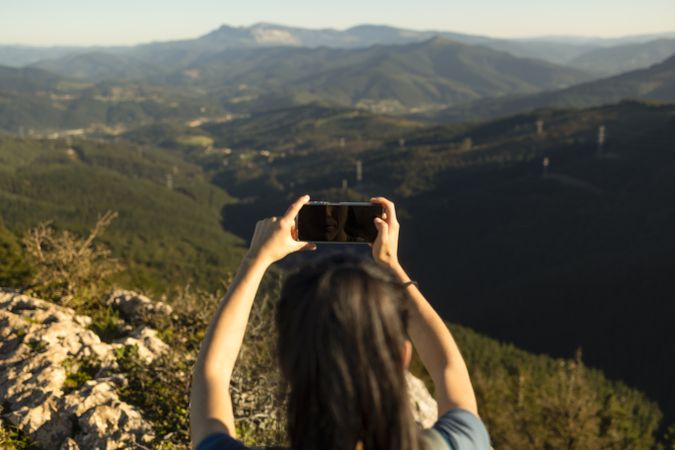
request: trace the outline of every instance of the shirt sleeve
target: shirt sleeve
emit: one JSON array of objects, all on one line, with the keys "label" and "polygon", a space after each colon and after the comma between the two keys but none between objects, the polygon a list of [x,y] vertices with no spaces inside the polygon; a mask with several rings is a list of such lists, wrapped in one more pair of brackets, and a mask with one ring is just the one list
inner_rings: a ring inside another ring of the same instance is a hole
[{"label": "shirt sleeve", "polygon": [[196,450],[251,450],[239,441],[225,433],[215,433],[208,436],[197,445]]},{"label": "shirt sleeve", "polygon": [[490,439],[486,428],[481,419],[472,413],[464,409],[458,408],[453,408],[441,416],[433,426],[432,428],[440,433],[448,443],[452,450],[490,450]]}]

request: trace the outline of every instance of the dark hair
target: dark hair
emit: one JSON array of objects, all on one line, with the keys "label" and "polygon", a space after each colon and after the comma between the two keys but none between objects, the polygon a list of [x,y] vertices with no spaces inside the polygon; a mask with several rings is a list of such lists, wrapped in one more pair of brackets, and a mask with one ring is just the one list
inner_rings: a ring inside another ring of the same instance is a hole
[{"label": "dark hair", "polygon": [[405,292],[390,272],[368,260],[348,254],[331,256],[304,267],[288,277],[284,284],[276,317],[278,333],[278,352],[281,371],[287,386],[289,438],[292,450],[353,450],[360,440],[365,450],[420,450],[418,430],[411,412],[404,372],[403,349],[406,338]]}]

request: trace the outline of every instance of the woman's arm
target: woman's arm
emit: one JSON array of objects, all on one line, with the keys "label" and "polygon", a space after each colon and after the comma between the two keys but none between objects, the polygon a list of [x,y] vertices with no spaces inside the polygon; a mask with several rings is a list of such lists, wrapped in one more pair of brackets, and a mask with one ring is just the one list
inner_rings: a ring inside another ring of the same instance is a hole
[{"label": "woman's arm", "polygon": [[234,279],[221,302],[208,328],[194,368],[190,401],[190,414],[191,438],[193,449],[202,439],[215,432],[224,432],[234,437],[236,435],[229,386],[234,365],[241,347],[253,301],[263,276],[269,266],[294,251],[315,249],[316,245],[295,241],[294,219],[301,207],[309,200],[309,196],[303,196],[294,202],[281,219],[275,217],[262,220],[257,223],[249,250],[244,258]]},{"label": "woman's arm", "polygon": [[[411,285],[406,288],[411,302],[409,325],[409,333],[414,345],[423,363],[433,380],[439,415],[455,407],[463,408],[477,415],[477,403],[466,365],[457,345],[447,326],[415,285]],[[378,237],[373,246],[373,255],[376,261],[391,269],[401,282],[406,282],[410,279],[400,264],[397,255],[399,228],[394,203],[382,197],[378,197],[370,200],[382,204],[385,214],[384,219],[375,218],[375,224],[378,230]]]}]

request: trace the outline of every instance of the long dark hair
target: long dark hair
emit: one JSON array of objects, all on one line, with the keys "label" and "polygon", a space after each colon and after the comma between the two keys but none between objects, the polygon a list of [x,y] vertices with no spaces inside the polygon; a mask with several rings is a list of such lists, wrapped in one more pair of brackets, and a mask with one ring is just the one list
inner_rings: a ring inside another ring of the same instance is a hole
[{"label": "long dark hair", "polygon": [[292,450],[353,450],[360,441],[365,450],[420,450],[418,431],[411,412],[404,372],[403,351],[406,335],[405,293],[391,273],[368,260],[348,254],[332,256],[306,266],[287,278],[282,289],[280,303],[277,310],[278,350],[281,371],[287,386],[289,438]]}]

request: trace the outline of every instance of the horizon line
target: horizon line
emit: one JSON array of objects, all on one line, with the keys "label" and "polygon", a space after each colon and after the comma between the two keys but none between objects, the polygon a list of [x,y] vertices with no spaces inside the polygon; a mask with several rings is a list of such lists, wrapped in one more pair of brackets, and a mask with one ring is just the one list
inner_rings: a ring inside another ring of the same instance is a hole
[{"label": "horizon line", "polygon": [[224,27],[239,29],[248,29],[258,26],[266,26],[295,29],[317,31],[326,30],[344,32],[360,27],[381,27],[392,28],[397,30],[432,33],[453,33],[468,36],[510,41],[527,40],[599,40],[604,41],[637,38],[646,38],[672,34],[675,39],[675,29],[659,31],[606,36],[596,35],[569,34],[502,36],[462,31],[435,29],[425,29],[411,28],[379,23],[360,23],[343,28],[335,27],[319,27],[315,28],[281,24],[272,22],[259,21],[244,25],[232,25],[224,23],[201,34],[184,37],[140,41],[133,43],[107,43],[85,44],[62,43],[46,44],[36,44],[16,42],[0,42],[1,47],[54,48],[96,48],[129,47],[158,43],[172,42],[197,39]]}]

